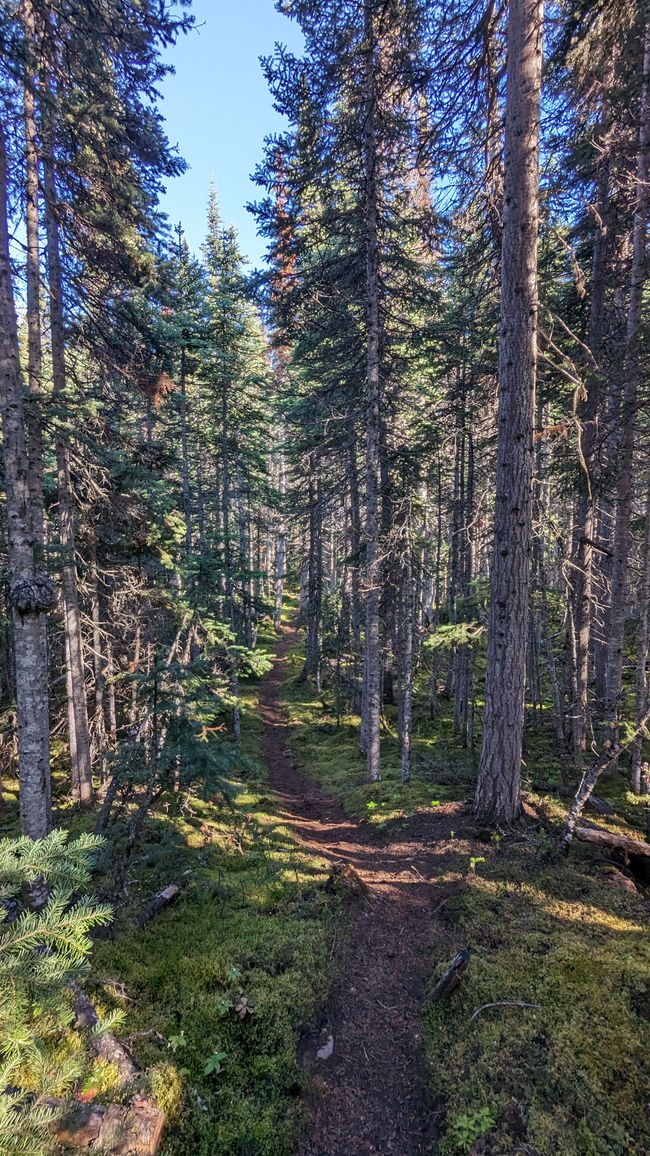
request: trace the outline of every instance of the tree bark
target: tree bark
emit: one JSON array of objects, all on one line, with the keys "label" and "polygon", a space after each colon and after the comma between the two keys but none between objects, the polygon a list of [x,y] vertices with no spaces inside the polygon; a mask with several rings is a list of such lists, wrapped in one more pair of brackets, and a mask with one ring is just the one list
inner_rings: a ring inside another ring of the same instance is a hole
[{"label": "tree bark", "polygon": [[376,781],[381,778],[380,724],[381,720],[381,665],[379,612],[381,571],[379,555],[379,483],[381,416],[378,211],[375,69],[376,40],[373,25],[373,12],[370,0],[364,0],[364,53],[363,135],[362,146],[365,192],[366,394],[365,401],[366,447],[365,596],[364,733],[368,780]]},{"label": "tree bark", "polygon": [[[645,519],[645,528],[641,564],[641,581],[639,591],[639,619],[637,631],[637,653],[635,683],[636,714],[637,722],[642,718],[648,706],[650,688],[648,662],[650,651],[650,472],[647,481],[647,489]],[[632,769],[631,782],[634,793],[638,795],[650,791],[650,783],[644,780],[642,757],[642,738],[640,737],[632,744]]]},{"label": "tree bark", "polygon": [[411,773],[411,758],[413,715],[413,671],[415,596],[415,585],[411,547],[410,526],[407,522],[403,577],[403,610],[404,618],[403,623],[401,663],[402,669],[402,701],[400,734],[401,740],[401,778],[403,783],[409,782]]},{"label": "tree bark", "polygon": [[[39,223],[39,190],[35,87],[36,68],[28,68],[24,91],[25,165],[26,311],[28,346],[28,382],[29,400],[26,410],[27,449],[30,465],[29,474],[30,506],[33,525],[35,560],[38,565],[42,556],[44,541],[43,477],[43,446],[41,422],[42,386],[41,289]],[[34,10],[31,0],[23,0],[21,11],[26,43],[30,52],[34,50],[36,34]]]},{"label": "tree bark", "polygon": [[485,823],[510,823],[519,815],[532,524],[533,413],[536,370],[539,111],[541,85],[543,0],[511,0],[508,27],[508,69],[506,102],[504,218],[502,246],[498,437],[493,567],[491,577],[489,628],[483,740],[475,802],[476,818]]},{"label": "tree bark", "polygon": [[609,195],[609,169],[605,162],[599,177],[590,292],[590,309],[588,343],[594,364],[587,378],[587,396],[583,407],[578,413],[582,454],[590,477],[581,470],[576,501],[575,532],[577,543],[574,560],[574,581],[573,586],[576,650],[577,701],[574,707],[573,741],[575,763],[580,768],[585,747],[589,716],[588,691],[594,575],[594,558],[593,543],[596,525],[594,483],[592,467],[597,440],[597,417],[602,406],[603,380],[599,366],[602,355],[604,307],[606,280],[607,228],[606,223]]},{"label": "tree bark", "polygon": [[617,454],[616,505],[612,566],[606,684],[605,719],[613,729],[612,739],[617,742],[617,726],[620,710],[630,542],[630,533],[634,480],[634,440],[640,371],[639,348],[643,290],[645,281],[647,219],[650,200],[648,189],[648,151],[650,144],[650,19],[646,20],[640,109],[632,257],[624,359],[624,384],[620,417],[622,432]]},{"label": "tree bark", "polygon": [[187,558],[191,559],[193,552],[192,501],[190,478],[187,408],[186,367],[186,352],[183,346],[180,356],[180,378],[179,382],[180,404],[181,450],[181,477],[183,512],[185,527],[185,549]]},{"label": "tree bark", "polygon": [[[51,804],[46,613],[56,602],[53,584],[36,570],[35,561],[34,521],[31,500],[33,484],[28,457],[22,381],[10,257],[7,200],[7,160],[4,132],[0,125],[0,398],[3,436],[4,480],[6,495],[7,530],[14,641],[19,763],[21,831],[33,839],[43,838],[51,828]],[[27,603],[30,588],[34,594],[30,607]]]},{"label": "tree bark", "polygon": [[[90,736],[85,679],[84,652],[77,584],[75,531],[74,522],[74,498],[70,473],[69,452],[64,432],[58,427],[55,439],[58,483],[60,540],[62,551],[62,568],[61,572],[69,675],[67,683],[71,697],[70,720],[75,732],[73,744],[76,764],[73,768],[73,778],[79,803],[88,806],[94,798]],[[49,295],[53,392],[59,402],[63,401],[67,382],[66,373],[62,275],[59,242],[52,134],[50,130],[47,144],[48,152],[44,162],[44,189]]]},{"label": "tree bark", "polygon": [[323,518],[321,485],[315,455],[310,453],[309,464],[309,550],[308,573],[307,628],[306,656],[299,680],[304,681],[311,676],[315,677],[318,690],[320,691],[320,673],[322,642],[322,602],[323,568],[322,529]]},{"label": "tree bark", "polygon": [[284,446],[284,429],[280,433],[280,448],[278,454],[278,488],[279,518],[276,536],[275,563],[275,585],[274,626],[277,632],[281,629],[281,619],[284,594],[284,586],[286,578],[286,526],[285,515],[286,485],[286,470]]}]

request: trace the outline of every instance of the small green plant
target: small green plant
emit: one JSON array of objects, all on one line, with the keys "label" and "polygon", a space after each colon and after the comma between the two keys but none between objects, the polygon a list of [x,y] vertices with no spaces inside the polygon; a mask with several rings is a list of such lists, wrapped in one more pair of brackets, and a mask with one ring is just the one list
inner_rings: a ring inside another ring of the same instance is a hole
[{"label": "small green plant", "polygon": [[541,855],[546,856],[550,855],[554,848],[554,842],[550,834],[544,827],[540,827],[537,833],[537,839],[539,850]]},{"label": "small green plant", "polygon": [[206,1059],[203,1070],[203,1075],[208,1076],[214,1074],[218,1074],[222,1071],[223,1061],[227,1058],[227,1054],[221,1051],[217,1051],[213,1053]]},{"label": "small green plant", "polygon": [[495,1120],[490,1109],[485,1107],[475,1112],[460,1115],[450,1122],[447,1129],[447,1137],[453,1145],[455,1150],[461,1152],[468,1152],[477,1140],[488,1133],[495,1126]]},{"label": "small green plant", "polygon": [[170,1050],[175,1053],[180,1049],[186,1047],[187,1041],[183,1031],[177,1035],[173,1035],[168,1038],[167,1045]]},{"label": "small green plant", "polygon": [[222,1017],[226,1016],[232,1009],[234,1005],[233,1001],[230,995],[225,995],[217,1001],[217,1012]]},{"label": "small green plant", "polygon": [[485,862],[485,856],[472,856],[469,861],[469,869],[471,873],[476,873],[476,868],[479,863]]}]

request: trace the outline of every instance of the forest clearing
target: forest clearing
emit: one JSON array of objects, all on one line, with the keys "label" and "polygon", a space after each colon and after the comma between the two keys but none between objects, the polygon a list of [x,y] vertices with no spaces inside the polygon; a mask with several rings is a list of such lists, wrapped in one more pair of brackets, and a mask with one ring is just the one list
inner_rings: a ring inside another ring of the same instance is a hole
[{"label": "forest clearing", "polygon": [[647,273],[650,125],[650,6],[646,0],[248,0],[2,0],[0,4],[0,404],[0,1156],[371,1156],[650,1156],[650,412]]}]

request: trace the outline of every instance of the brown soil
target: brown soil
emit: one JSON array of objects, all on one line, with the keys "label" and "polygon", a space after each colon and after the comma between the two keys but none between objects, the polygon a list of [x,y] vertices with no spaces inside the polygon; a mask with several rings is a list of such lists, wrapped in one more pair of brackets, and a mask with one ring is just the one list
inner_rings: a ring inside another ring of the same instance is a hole
[{"label": "brown soil", "polygon": [[[277,660],[261,686],[260,707],[264,726],[262,750],[272,784],[283,801],[286,821],[303,844],[333,864],[347,863],[363,881],[362,894],[354,901],[344,943],[336,945],[338,971],[319,1027],[301,1041],[300,1056],[317,1089],[310,1102],[310,1120],[296,1156],[352,1156],[375,1153],[411,1156],[432,1152],[442,1116],[440,1106],[431,1102],[420,1028],[424,992],[431,977],[434,942],[449,936],[438,917],[450,888],[436,881],[458,855],[470,850],[457,836],[462,823],[462,804],[451,804],[410,821],[393,824],[391,832],[377,832],[370,824],[347,817],[338,801],[326,795],[300,772],[287,748],[288,730],[282,708],[283,661],[294,636],[287,630],[280,641]],[[451,847],[450,830],[457,832]]]}]

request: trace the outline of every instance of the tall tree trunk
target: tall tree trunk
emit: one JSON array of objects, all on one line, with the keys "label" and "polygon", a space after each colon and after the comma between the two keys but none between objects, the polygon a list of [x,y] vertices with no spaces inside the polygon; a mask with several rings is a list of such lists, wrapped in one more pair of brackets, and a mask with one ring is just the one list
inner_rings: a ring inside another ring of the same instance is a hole
[{"label": "tall tree trunk", "polygon": [[95,533],[93,528],[90,538],[90,555],[92,592],[93,658],[95,701],[93,722],[95,742],[100,758],[102,782],[106,775],[106,754],[105,697],[106,675],[106,659],[104,653],[102,625],[102,601],[100,593],[100,581],[97,557],[97,545]]},{"label": "tall tree trunk", "polygon": [[365,193],[366,390],[365,405],[366,436],[365,615],[364,742],[366,754],[368,779],[375,782],[381,778],[380,724],[381,720],[381,667],[379,610],[381,569],[379,554],[379,480],[381,417],[378,211],[377,194],[377,163],[375,69],[376,40],[373,25],[373,7],[370,0],[364,0],[364,39],[365,43],[363,140],[362,146]]},{"label": "tall tree trunk", "polygon": [[253,644],[252,621],[251,577],[250,541],[247,529],[247,522],[244,495],[244,473],[238,450],[235,466],[235,475],[237,498],[237,518],[239,545],[239,565],[241,589],[243,625],[244,629],[243,635],[245,644],[249,649]]},{"label": "tall tree trunk", "polygon": [[508,25],[508,66],[505,135],[505,182],[502,251],[498,434],[493,566],[491,577],[489,627],[483,741],[476,794],[476,816],[483,822],[510,823],[519,815],[532,524],[533,405],[536,369],[539,110],[541,85],[543,0],[511,0]]},{"label": "tall tree trunk", "polygon": [[323,550],[322,533],[323,517],[321,484],[314,453],[309,456],[309,550],[308,573],[307,628],[306,658],[299,678],[301,682],[314,675],[319,691],[322,642],[321,638],[323,570]]},{"label": "tall tree trunk", "polygon": [[640,371],[639,360],[639,344],[646,257],[647,217],[650,200],[648,192],[648,151],[650,143],[650,19],[646,18],[640,108],[634,221],[632,242],[633,246],[625,344],[624,383],[620,419],[622,429],[616,464],[616,510],[613,547],[606,683],[605,719],[612,727],[612,740],[618,742],[616,725],[620,711],[630,538],[630,527],[634,482],[633,468],[635,424]]},{"label": "tall tree trunk", "polygon": [[[35,66],[26,80],[24,91],[25,169],[26,291],[26,311],[28,346],[28,379],[29,403],[26,409],[27,450],[30,464],[29,479],[31,515],[34,521],[33,532],[36,565],[40,563],[44,542],[43,480],[43,449],[41,419],[42,390],[41,285],[39,223],[39,189],[35,86],[36,70]],[[36,35],[34,11],[31,0],[23,0],[21,7],[25,39],[29,51],[35,51]]]},{"label": "tall tree trunk", "polygon": [[[77,583],[73,488],[70,475],[69,452],[64,432],[58,427],[55,438],[58,484],[60,539],[62,551],[62,583],[67,652],[69,661],[69,678],[67,684],[73,701],[69,716],[75,731],[74,747],[76,755],[76,765],[72,770],[79,803],[85,807],[94,797],[82,635]],[[53,392],[59,403],[64,403],[66,380],[62,271],[60,257],[53,150],[53,135],[49,131],[44,168],[45,224],[46,228]]]},{"label": "tall tree trunk", "polygon": [[230,488],[229,435],[228,394],[227,385],[224,381],[222,385],[221,404],[221,453],[222,481],[221,485],[223,545],[225,602],[227,616],[232,629],[235,627],[235,618],[233,594],[232,555],[230,536],[230,503],[231,497]]},{"label": "tall tree trunk", "polygon": [[186,352],[183,346],[180,357],[180,378],[179,382],[180,402],[181,456],[181,477],[183,512],[185,527],[185,548],[187,559],[191,558],[193,553],[192,500],[190,478],[187,409],[186,364]]},{"label": "tall tree trunk", "polygon": [[[650,471],[647,480],[647,489],[645,519],[645,529],[641,561],[641,580],[639,588],[639,619],[637,631],[637,656],[635,681],[636,719],[638,723],[648,709],[650,694],[650,672],[648,666],[650,651]],[[642,754],[643,735],[632,744],[632,789],[637,794],[647,793],[650,789],[648,770],[643,771]]]},{"label": "tall tree trunk", "polygon": [[274,626],[278,632],[281,627],[281,620],[286,574],[286,528],[285,511],[286,489],[286,469],[284,447],[284,430],[282,429],[280,435],[280,447],[277,460],[278,470],[278,492],[279,518],[276,535],[275,564],[275,585]]},{"label": "tall tree trunk", "polygon": [[580,769],[585,748],[589,714],[588,695],[594,574],[594,554],[593,543],[596,537],[595,484],[592,467],[597,440],[597,420],[602,404],[603,384],[600,363],[602,352],[606,265],[607,235],[606,219],[609,195],[609,170],[605,162],[599,177],[592,264],[588,342],[594,364],[587,378],[587,399],[578,414],[582,453],[588,473],[581,471],[575,514],[576,549],[573,566],[577,671],[577,701],[574,707],[573,741],[575,763]]},{"label": "tall tree trunk", "polygon": [[410,525],[410,516],[406,528],[405,554],[403,564],[403,623],[401,656],[402,684],[401,725],[400,731],[401,745],[401,778],[403,783],[409,782],[411,773],[411,756],[413,717],[414,637],[415,591]]},{"label": "tall tree trunk", "polygon": [[36,570],[35,559],[34,520],[30,497],[34,489],[27,452],[27,442],[16,316],[13,292],[9,243],[7,195],[7,160],[4,132],[0,125],[0,398],[3,436],[4,481],[6,496],[8,549],[14,644],[18,735],[21,831],[33,839],[45,837],[51,826],[51,797],[48,696],[47,613],[56,604],[56,595],[52,582]]}]

